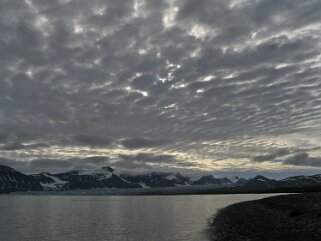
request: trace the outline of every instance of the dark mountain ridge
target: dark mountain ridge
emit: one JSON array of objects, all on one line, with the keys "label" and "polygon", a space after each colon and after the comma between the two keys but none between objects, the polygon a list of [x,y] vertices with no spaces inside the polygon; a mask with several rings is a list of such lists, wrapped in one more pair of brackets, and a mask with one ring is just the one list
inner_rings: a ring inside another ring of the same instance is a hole
[{"label": "dark mountain ridge", "polygon": [[19,191],[28,191],[26,190],[38,191],[43,190],[42,186],[40,184],[34,177],[23,174],[22,173],[17,171],[10,167],[6,166],[0,165],[0,193],[5,193]]}]

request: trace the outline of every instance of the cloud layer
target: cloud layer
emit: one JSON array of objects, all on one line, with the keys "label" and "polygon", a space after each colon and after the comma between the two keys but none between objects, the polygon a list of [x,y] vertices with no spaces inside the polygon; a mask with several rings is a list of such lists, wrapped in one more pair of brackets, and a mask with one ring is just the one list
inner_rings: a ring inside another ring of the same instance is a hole
[{"label": "cloud layer", "polygon": [[[0,155],[7,160],[28,161],[39,159],[68,160],[98,155],[117,159],[122,155],[122,162],[129,163],[141,153],[151,153],[155,156],[167,155],[175,157],[175,164],[155,159],[161,167],[176,168],[193,166],[205,170],[229,171],[244,170],[279,170],[283,168],[296,168],[298,161],[286,161],[281,165],[272,162],[279,154],[286,156],[286,152],[273,155],[276,150],[286,150],[290,148],[313,148],[320,145],[320,134],[321,100],[320,96],[321,2],[317,0],[300,1],[286,0],[221,1],[205,0],[137,1],[99,0],[88,1],[52,0],[5,0],[0,2],[0,140],[1,146]],[[307,157],[302,159],[306,166],[318,166]],[[266,156],[270,164],[261,161],[253,162],[259,156]],[[320,153],[316,150],[312,153],[316,158]],[[145,157],[136,163],[146,163]]]}]

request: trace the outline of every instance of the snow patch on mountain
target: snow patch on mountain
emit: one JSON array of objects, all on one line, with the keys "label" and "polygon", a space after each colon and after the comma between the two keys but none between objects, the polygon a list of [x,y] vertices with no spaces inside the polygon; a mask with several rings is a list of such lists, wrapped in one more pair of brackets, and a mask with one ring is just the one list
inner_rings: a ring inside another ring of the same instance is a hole
[{"label": "snow patch on mountain", "polygon": [[146,183],[141,182],[137,184],[141,185],[142,188],[151,188],[145,184]]},{"label": "snow patch on mountain", "polygon": [[56,184],[65,184],[69,182],[65,181],[64,181],[58,178],[53,175],[51,175],[47,173],[45,173],[44,176],[45,176],[52,179]]},{"label": "snow patch on mountain", "polygon": [[67,181],[64,181],[53,175],[49,173],[44,172],[39,174],[33,175],[32,176],[38,179],[40,184],[44,189],[45,190],[62,190],[64,185],[68,183]]},{"label": "snow patch on mountain", "polygon": [[113,169],[109,167],[102,167],[101,169],[91,170],[90,169],[86,170],[80,170],[78,171],[78,175],[83,176],[92,176],[96,178],[96,179],[101,181],[104,180],[111,178],[114,173],[114,169]]},{"label": "snow patch on mountain", "polygon": [[166,179],[171,180],[177,180],[177,177],[175,175],[171,174],[171,175],[165,177]]}]

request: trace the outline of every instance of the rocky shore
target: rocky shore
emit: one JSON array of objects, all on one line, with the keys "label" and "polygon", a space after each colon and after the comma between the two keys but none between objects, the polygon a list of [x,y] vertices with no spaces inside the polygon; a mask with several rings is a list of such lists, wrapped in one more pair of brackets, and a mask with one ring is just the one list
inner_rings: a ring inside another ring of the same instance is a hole
[{"label": "rocky shore", "polygon": [[219,211],[210,224],[210,238],[214,241],[321,241],[321,193],[309,193],[307,194],[295,194],[272,197],[259,200],[240,203],[229,206]]}]

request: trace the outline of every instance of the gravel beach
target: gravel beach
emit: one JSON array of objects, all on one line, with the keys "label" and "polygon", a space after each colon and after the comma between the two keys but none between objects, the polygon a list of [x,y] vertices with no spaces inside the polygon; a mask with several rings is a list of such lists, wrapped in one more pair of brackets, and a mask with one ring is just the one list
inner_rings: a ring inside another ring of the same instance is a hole
[{"label": "gravel beach", "polygon": [[227,207],[219,211],[210,224],[210,238],[214,241],[321,241],[321,193],[309,193],[307,194],[296,194],[276,196],[254,201],[250,201],[236,204]]}]

